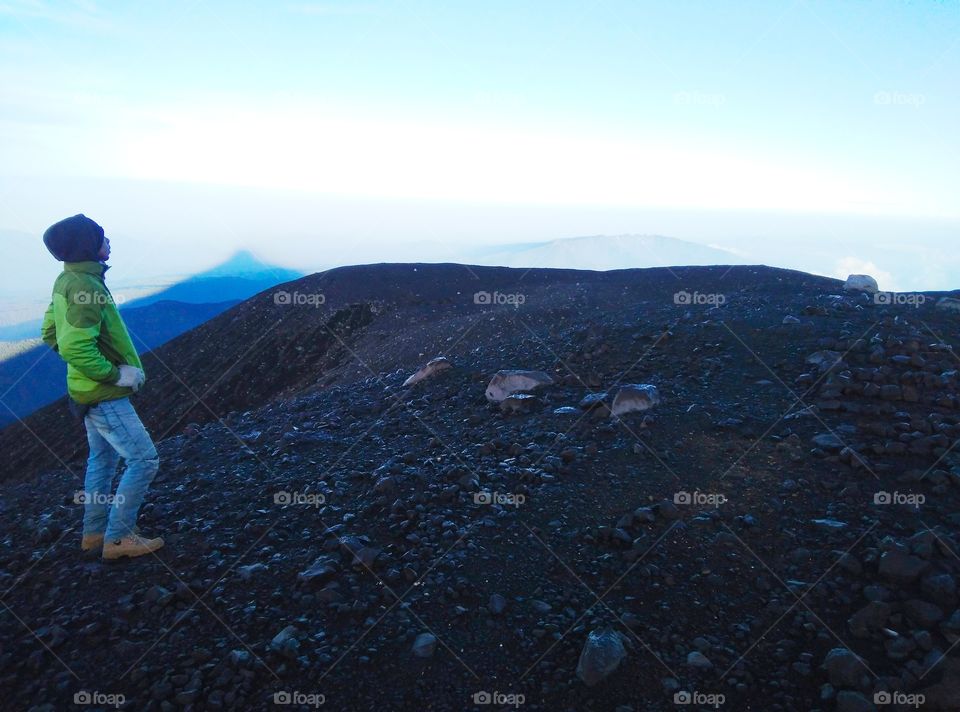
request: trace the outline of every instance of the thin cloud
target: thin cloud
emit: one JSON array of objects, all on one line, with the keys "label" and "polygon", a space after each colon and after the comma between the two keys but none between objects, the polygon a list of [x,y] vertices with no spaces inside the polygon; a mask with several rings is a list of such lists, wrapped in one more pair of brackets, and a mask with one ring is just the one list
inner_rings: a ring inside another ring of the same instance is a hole
[{"label": "thin cloud", "polygon": [[307,15],[320,16],[330,16],[377,15],[381,14],[381,8],[371,4],[357,4],[345,5],[323,2],[316,3],[300,3],[288,6],[288,10],[295,13]]},{"label": "thin cloud", "polygon": [[0,14],[24,20],[35,20],[48,21],[60,24],[88,29],[105,29],[111,27],[111,22],[96,3],[89,0],[73,0],[69,2],[52,3],[41,0],[7,0],[0,3]]}]

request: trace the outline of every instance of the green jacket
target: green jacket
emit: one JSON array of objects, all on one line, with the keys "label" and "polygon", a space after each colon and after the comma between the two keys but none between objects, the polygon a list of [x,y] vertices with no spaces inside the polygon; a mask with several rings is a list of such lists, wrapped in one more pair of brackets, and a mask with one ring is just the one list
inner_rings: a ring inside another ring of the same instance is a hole
[{"label": "green jacket", "polygon": [[130,388],[113,385],[119,376],[118,365],[125,364],[141,368],[142,364],[111,294],[104,281],[105,264],[94,261],[64,263],[64,269],[54,283],[51,302],[46,312],[41,329],[41,338],[67,362],[67,389],[71,398],[81,404],[92,404],[128,396],[134,391]]}]

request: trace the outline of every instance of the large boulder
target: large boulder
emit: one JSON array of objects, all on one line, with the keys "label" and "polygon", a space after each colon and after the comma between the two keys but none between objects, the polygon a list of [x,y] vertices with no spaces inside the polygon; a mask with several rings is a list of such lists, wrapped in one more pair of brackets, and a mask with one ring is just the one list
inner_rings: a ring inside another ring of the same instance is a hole
[{"label": "large boulder", "polygon": [[643,411],[651,409],[660,402],[659,392],[655,386],[647,384],[629,384],[621,387],[614,398],[611,408],[611,414],[615,417],[631,412]]},{"label": "large boulder", "polygon": [[844,285],[844,290],[848,291],[865,292],[871,294],[875,294],[880,290],[877,282],[872,276],[859,274],[850,274]]},{"label": "large boulder", "polygon": [[543,371],[517,370],[501,370],[494,375],[487,387],[485,395],[488,401],[492,403],[499,403],[512,394],[532,391],[554,383],[553,379]]},{"label": "large boulder", "polygon": [[405,387],[413,385],[420,381],[430,377],[438,373],[452,368],[452,363],[445,356],[438,356],[430,361],[413,374],[406,379],[402,385]]},{"label": "large boulder", "polygon": [[587,686],[594,686],[616,670],[626,653],[620,633],[610,628],[603,628],[589,633],[577,665],[576,674]]}]

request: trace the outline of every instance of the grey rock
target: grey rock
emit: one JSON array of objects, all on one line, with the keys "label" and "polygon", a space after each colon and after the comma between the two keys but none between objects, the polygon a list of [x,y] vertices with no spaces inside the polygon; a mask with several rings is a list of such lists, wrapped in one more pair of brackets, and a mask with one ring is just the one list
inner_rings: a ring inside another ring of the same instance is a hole
[{"label": "grey rock", "polygon": [[416,656],[422,658],[427,658],[432,657],[435,651],[437,640],[436,636],[430,633],[421,633],[416,638],[411,649],[412,653]]},{"label": "grey rock", "polygon": [[339,569],[338,565],[332,557],[327,555],[323,555],[318,558],[306,569],[298,574],[298,580],[305,583],[319,585],[326,583],[335,576]]},{"label": "grey rock", "polygon": [[849,690],[842,690],[837,695],[837,701],[836,708],[837,712],[876,712],[876,708],[874,704],[861,693]]},{"label": "grey rock", "polygon": [[944,613],[941,608],[935,605],[919,599],[912,599],[904,602],[904,611],[910,620],[911,620],[918,626],[925,629],[933,628],[936,624],[944,618]]},{"label": "grey rock", "polygon": [[655,386],[648,384],[628,384],[619,388],[611,406],[611,414],[616,417],[632,412],[641,412],[652,408],[660,402],[659,392]]},{"label": "grey rock", "polygon": [[869,672],[861,658],[848,649],[844,648],[834,648],[827,655],[823,663],[823,667],[826,671],[832,685],[839,688],[848,688],[859,689],[863,688],[868,684],[870,677]]},{"label": "grey rock", "polygon": [[686,661],[689,666],[699,669],[708,669],[713,667],[713,663],[704,655],[699,651],[691,651],[687,656]]},{"label": "grey rock", "polygon": [[279,654],[289,659],[296,659],[300,647],[300,643],[296,636],[299,632],[296,626],[291,625],[286,627],[273,638],[270,644],[270,648]]},{"label": "grey rock", "polygon": [[897,549],[884,552],[881,557],[879,567],[880,575],[892,581],[903,584],[910,583],[916,580],[928,566],[927,562]]},{"label": "grey rock", "polygon": [[589,633],[577,665],[576,674],[587,686],[592,687],[615,671],[626,654],[620,634],[612,629],[607,628],[593,631]]}]

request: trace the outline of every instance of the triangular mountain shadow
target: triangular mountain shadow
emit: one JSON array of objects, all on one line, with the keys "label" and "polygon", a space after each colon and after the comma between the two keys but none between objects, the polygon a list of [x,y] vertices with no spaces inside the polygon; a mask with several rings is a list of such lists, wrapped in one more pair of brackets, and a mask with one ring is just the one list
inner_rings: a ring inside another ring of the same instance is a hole
[{"label": "triangular mountain shadow", "polygon": [[[144,353],[201,324],[251,296],[282,283],[301,278],[303,273],[262,263],[247,251],[239,251],[223,263],[170,286],[155,294],[122,304],[120,308],[138,351]],[[13,355],[0,361],[0,392],[5,392],[4,403],[9,407],[0,411],[0,428],[65,395],[65,363],[44,344],[24,349],[12,348]],[[41,320],[0,328],[0,338],[14,340],[39,338]]]}]

